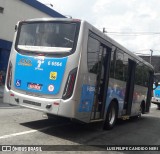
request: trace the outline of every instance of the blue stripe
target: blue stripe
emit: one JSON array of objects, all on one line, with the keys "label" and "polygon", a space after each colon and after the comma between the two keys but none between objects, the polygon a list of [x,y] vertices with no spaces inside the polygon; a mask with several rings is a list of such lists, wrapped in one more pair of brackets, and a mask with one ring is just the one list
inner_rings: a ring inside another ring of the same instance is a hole
[{"label": "blue stripe", "polygon": [[51,16],[52,17],[62,18],[66,18],[66,17],[52,9],[41,3],[35,0],[20,0],[23,2],[41,11]]}]

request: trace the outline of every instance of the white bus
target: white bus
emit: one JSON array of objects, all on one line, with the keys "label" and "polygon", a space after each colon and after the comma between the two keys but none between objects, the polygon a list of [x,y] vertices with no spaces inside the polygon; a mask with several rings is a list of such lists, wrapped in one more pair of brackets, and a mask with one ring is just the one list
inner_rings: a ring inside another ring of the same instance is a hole
[{"label": "white bus", "polygon": [[112,39],[85,21],[74,19],[46,19],[36,19],[21,21],[15,26],[15,35],[10,56],[5,86],[4,102],[14,104],[44,112],[48,115],[53,115],[71,118],[86,123],[102,121],[104,129],[112,129],[118,117],[125,119],[134,116],[138,117],[142,113],[148,113],[150,105],[153,81],[153,68],[151,65],[132,53]]}]

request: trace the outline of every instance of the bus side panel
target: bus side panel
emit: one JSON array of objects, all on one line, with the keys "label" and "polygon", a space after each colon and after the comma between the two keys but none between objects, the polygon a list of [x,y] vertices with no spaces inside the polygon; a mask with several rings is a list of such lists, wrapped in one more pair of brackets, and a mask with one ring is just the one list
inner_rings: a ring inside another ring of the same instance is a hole
[{"label": "bus side panel", "polygon": [[118,104],[119,111],[118,113],[118,117],[120,117],[123,113],[124,100],[125,96],[126,84],[126,82],[125,82],[111,78],[110,77],[109,82],[107,95],[106,102],[106,110],[105,108],[106,113],[103,115],[106,116],[107,111],[110,104],[113,99],[117,100]]},{"label": "bus side panel", "polygon": [[[81,94],[81,90],[83,75],[86,69],[86,53],[85,53],[87,50],[87,39],[86,35],[88,32],[86,28],[84,28],[85,26],[85,22],[82,22],[81,25],[79,33],[79,36],[77,44],[77,48],[74,54],[73,54],[68,57],[68,61],[67,64],[64,78],[68,78],[68,75],[71,70],[75,68],[77,68],[76,79],[74,86],[74,88],[73,93],[71,97],[65,100],[62,99],[59,109],[58,114],[64,116],[64,113],[66,117],[74,118],[79,120],[84,121],[83,118],[82,119],[80,115],[79,117],[78,110],[79,102]],[[83,114],[79,114],[82,115],[83,117]],[[84,54],[81,53],[84,52]]]},{"label": "bus side panel", "polygon": [[[126,86],[126,82],[125,82],[118,80],[110,78],[106,101],[106,113],[107,112],[108,107],[110,103],[113,99],[116,99],[118,102],[119,110],[118,117],[120,118],[124,113],[123,107],[124,107],[125,90]],[[140,86],[135,85],[134,93],[133,95],[131,115],[129,116],[133,116],[138,115],[141,113],[140,108],[141,103],[144,99],[145,102],[147,93],[147,88]],[[105,112],[105,116],[106,114]]]},{"label": "bus side panel", "polygon": [[141,102],[146,100],[147,94],[147,88],[141,86],[135,85],[133,97],[132,106],[131,114],[132,116],[137,115],[139,115],[141,112]]},{"label": "bus side panel", "polygon": [[[79,71],[79,66],[78,68],[80,58],[80,54],[81,50],[77,50],[74,52],[76,53],[69,56],[68,57],[68,61],[65,72],[64,77],[65,79],[67,79],[70,71],[76,68],[77,68],[76,79],[74,86],[73,93],[71,97],[67,99],[62,100],[59,106],[58,115],[72,118],[76,118],[75,115],[77,111],[76,108],[79,92],[78,90],[77,92],[77,87],[79,87],[78,81]],[[65,84],[68,81],[66,80]]]},{"label": "bus side panel", "polygon": [[[78,43],[78,48],[82,50],[79,51],[81,51],[79,67],[79,73],[77,77],[77,83],[75,89],[75,97],[77,104],[76,102],[75,111],[75,118],[81,121],[89,123],[88,122],[90,121],[91,111],[91,104],[93,103],[93,88],[95,85],[96,79],[96,75],[89,73],[88,74],[87,56],[87,49],[88,39],[89,29],[93,28],[91,27],[86,23],[83,23],[81,28],[80,38],[82,42],[79,45]],[[90,97],[87,101],[86,98],[88,96]],[[87,91],[87,89],[92,91],[92,92]]]}]

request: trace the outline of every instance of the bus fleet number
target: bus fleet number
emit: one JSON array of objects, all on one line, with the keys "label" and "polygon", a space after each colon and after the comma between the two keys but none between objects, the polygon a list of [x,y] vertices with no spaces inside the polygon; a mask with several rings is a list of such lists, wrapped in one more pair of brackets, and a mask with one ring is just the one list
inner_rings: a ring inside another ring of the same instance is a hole
[{"label": "bus fleet number", "polygon": [[49,61],[48,64],[49,65],[53,66],[57,66],[61,67],[62,66],[62,62],[56,62],[52,61],[54,62]]}]

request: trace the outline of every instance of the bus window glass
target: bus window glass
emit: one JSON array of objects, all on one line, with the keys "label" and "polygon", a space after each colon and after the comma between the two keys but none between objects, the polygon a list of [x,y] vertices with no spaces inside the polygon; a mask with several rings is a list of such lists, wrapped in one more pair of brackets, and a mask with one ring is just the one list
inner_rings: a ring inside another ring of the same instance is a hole
[{"label": "bus window glass", "polygon": [[125,81],[127,81],[128,77],[128,59],[129,57],[125,52],[124,57],[123,63],[124,67],[124,71],[123,76],[124,74],[123,79]]},{"label": "bus window glass", "polygon": [[114,45],[112,48],[111,56],[111,60],[110,73],[110,77],[113,78],[115,77],[115,60],[116,56],[115,58],[116,54],[116,48]]},{"label": "bus window glass", "polygon": [[122,80],[123,80],[124,73],[123,75],[124,72],[123,63],[123,54],[119,49],[116,54],[116,61],[115,74],[115,79]]},{"label": "bus window glass", "polygon": [[149,70],[145,65],[144,68],[143,73],[144,71],[143,76],[143,86],[148,87],[149,79]]},{"label": "bus window glass", "polygon": [[155,73],[154,76],[154,82],[159,82],[160,80],[160,73]]},{"label": "bus window glass", "polygon": [[98,66],[99,52],[99,48],[100,44],[99,46],[99,41],[91,37],[89,37],[88,42],[88,69],[90,73],[98,74],[97,73]]},{"label": "bus window glass", "polygon": [[142,63],[137,63],[135,74],[135,84],[139,85],[143,85],[143,67]]},{"label": "bus window glass", "polygon": [[74,23],[59,23],[49,22],[41,23],[38,22],[34,23],[25,23],[21,24],[19,29],[17,45],[18,49],[32,49],[33,47],[37,49],[41,48],[39,47],[43,47],[54,48],[52,47],[63,48],[72,49],[74,44],[75,37],[76,31],[76,24]]}]

